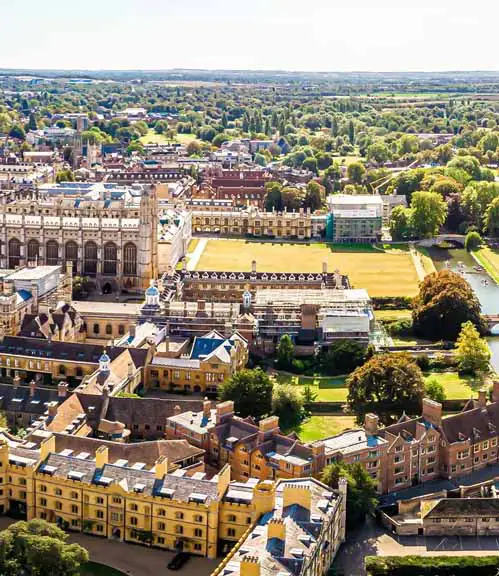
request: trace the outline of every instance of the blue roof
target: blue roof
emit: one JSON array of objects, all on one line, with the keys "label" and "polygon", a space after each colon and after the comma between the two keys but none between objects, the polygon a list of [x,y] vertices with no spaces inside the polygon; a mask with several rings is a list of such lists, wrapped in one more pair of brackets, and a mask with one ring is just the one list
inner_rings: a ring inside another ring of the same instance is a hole
[{"label": "blue roof", "polygon": [[151,286],[145,291],[145,295],[148,296],[155,296],[159,295],[159,291],[157,287],[153,286]]},{"label": "blue roof", "polygon": [[28,299],[32,298],[32,293],[26,290],[22,289],[16,292],[21,299],[23,301],[30,300]]},{"label": "blue roof", "polygon": [[223,339],[215,338],[209,338],[197,337],[194,343],[191,354],[191,359],[198,359],[202,356],[206,356],[210,354],[221,345],[224,341]]}]

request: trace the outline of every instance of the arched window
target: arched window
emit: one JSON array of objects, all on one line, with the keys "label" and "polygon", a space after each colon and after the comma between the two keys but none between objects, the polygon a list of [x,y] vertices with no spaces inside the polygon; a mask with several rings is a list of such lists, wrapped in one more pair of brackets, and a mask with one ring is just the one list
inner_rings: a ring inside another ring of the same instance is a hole
[{"label": "arched window", "polygon": [[117,246],[113,242],[109,242],[104,245],[104,261],[103,274],[116,275],[117,271]]},{"label": "arched window", "polygon": [[135,276],[137,273],[137,250],[136,245],[130,242],[124,245],[123,252],[123,274],[126,276]]},{"label": "arched window", "polygon": [[94,334],[99,334],[100,332],[100,325],[96,323],[96,324],[93,325],[93,330]]},{"label": "arched window", "polygon": [[77,271],[78,253],[78,244],[74,241],[68,241],[65,246],[65,263],[70,262],[72,263],[73,273],[74,275]]},{"label": "arched window", "polygon": [[125,333],[125,326],[122,324],[121,323],[118,327],[118,331],[119,335],[124,335]]},{"label": "arched window", "polygon": [[106,324],[106,326],[105,331],[107,335],[112,335],[112,325],[110,324]]},{"label": "arched window", "polygon": [[8,243],[8,259],[9,265],[8,263],[9,268],[15,268],[20,265],[21,257],[21,244],[19,240],[15,238],[11,238]]},{"label": "arched window", "polygon": [[49,240],[46,245],[46,265],[59,265],[59,246],[57,241],[53,240]]},{"label": "arched window", "polygon": [[27,256],[28,262],[37,262],[39,257],[39,251],[40,245],[38,241],[34,239],[30,239],[27,245]]},{"label": "arched window", "polygon": [[84,247],[84,273],[86,274],[95,275],[97,272],[97,244],[92,241],[87,241]]}]

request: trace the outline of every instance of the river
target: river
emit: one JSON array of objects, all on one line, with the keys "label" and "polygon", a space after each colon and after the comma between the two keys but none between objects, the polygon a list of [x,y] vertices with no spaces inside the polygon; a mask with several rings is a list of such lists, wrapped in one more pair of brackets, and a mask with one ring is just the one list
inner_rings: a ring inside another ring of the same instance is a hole
[{"label": "river", "polygon": [[[432,258],[438,271],[439,270],[447,267],[453,271],[461,273],[471,286],[477,295],[482,307],[482,313],[487,314],[499,314],[499,286],[484,272],[475,272],[474,267],[478,265],[471,255],[465,249],[450,249],[434,247],[427,250]],[[499,336],[487,338],[489,346],[492,355],[491,362],[495,370],[499,373]]]}]

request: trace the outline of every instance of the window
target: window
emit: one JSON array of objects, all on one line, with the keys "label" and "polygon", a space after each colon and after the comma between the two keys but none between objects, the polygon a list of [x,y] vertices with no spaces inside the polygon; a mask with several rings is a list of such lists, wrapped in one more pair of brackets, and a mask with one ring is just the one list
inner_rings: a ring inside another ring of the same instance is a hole
[{"label": "window", "polygon": [[104,511],[102,510],[97,510],[96,513],[96,517],[100,519],[103,519],[104,517]]},{"label": "window", "polygon": [[484,441],[482,444],[482,449],[484,450],[488,449],[489,445],[489,442],[488,441]]},{"label": "window", "polygon": [[76,499],[78,498],[78,492],[74,491],[72,491],[71,494],[71,498]]},{"label": "window", "polygon": [[78,510],[78,506],[74,505],[72,505],[71,508],[71,512],[75,514],[77,514],[79,509]]},{"label": "window", "polygon": [[103,525],[97,524],[96,527],[96,531],[101,533],[105,530],[104,529]]},{"label": "window", "polygon": [[175,514],[175,518],[178,519],[182,519],[184,518],[184,514],[182,512],[178,512],[178,510]]},{"label": "window", "polygon": [[124,335],[125,333],[125,329],[124,325],[120,324],[118,327],[118,331],[119,335]]},{"label": "window", "polygon": [[101,505],[104,504],[104,498],[100,497],[96,497],[96,503]]},{"label": "window", "polygon": [[96,323],[93,326],[93,330],[94,334],[99,334],[100,332],[100,325]]},{"label": "window", "polygon": [[116,504],[121,504],[122,502],[121,498],[117,497],[113,497],[112,500],[113,503]]},{"label": "window", "polygon": [[479,444],[475,444],[473,447],[473,452],[476,453],[480,451],[480,446]]},{"label": "window", "polygon": [[158,537],[157,538],[157,543],[160,544],[165,544],[165,538],[160,536]]},{"label": "window", "polygon": [[497,445],[497,438],[493,438],[491,441],[491,447],[496,447]]},{"label": "window", "polygon": [[488,523],[490,520],[490,518],[481,518],[481,521],[485,523]]},{"label": "window", "polygon": [[130,506],[130,510],[135,511],[139,510],[138,509],[138,505],[134,503],[131,503]]},{"label": "window", "polygon": [[47,492],[47,486],[45,485],[40,485],[40,492]]},{"label": "window", "polygon": [[166,516],[166,510],[164,509],[158,509],[158,516]]},{"label": "window", "polygon": [[201,523],[202,521],[203,523],[203,517],[200,515],[196,515],[194,518],[195,522]]},{"label": "window", "polygon": [[203,550],[202,549],[202,545],[199,543],[194,543],[194,550],[199,551]]},{"label": "window", "polygon": [[138,523],[138,521],[136,517],[132,516],[131,518],[130,516],[130,524],[134,526],[136,526]]},{"label": "window", "polygon": [[55,509],[58,510],[62,510],[62,503],[58,501],[56,501],[55,504]]},{"label": "window", "polygon": [[58,488],[57,487],[54,491],[54,494],[57,496],[61,496],[62,494],[62,490]]},{"label": "window", "polygon": [[105,331],[107,335],[112,335],[112,325],[110,324],[106,324],[106,326]]},{"label": "window", "polygon": [[233,528],[229,528],[227,531],[227,535],[230,537],[235,537],[236,535],[236,530]]},{"label": "window", "polygon": [[72,519],[71,522],[71,526],[73,527],[77,527],[79,524],[79,520],[77,519]]},{"label": "window", "polygon": [[202,529],[198,528],[197,527],[194,531],[194,536],[197,537],[201,537],[203,536],[203,532]]},{"label": "window", "polygon": [[164,531],[166,528],[166,524],[163,522],[158,522],[157,526],[158,530]]},{"label": "window", "polygon": [[176,525],[175,529],[175,533],[178,534],[183,534],[183,527],[180,525]]},{"label": "window", "polygon": [[42,506],[46,506],[47,504],[47,499],[45,498],[40,498],[40,505]]}]

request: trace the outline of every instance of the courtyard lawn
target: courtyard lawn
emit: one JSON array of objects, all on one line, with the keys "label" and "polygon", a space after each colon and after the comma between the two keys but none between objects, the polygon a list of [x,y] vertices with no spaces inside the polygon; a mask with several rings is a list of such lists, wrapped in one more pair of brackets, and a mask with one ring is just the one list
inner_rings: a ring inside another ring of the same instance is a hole
[{"label": "courtyard lawn", "polygon": [[153,129],[149,129],[148,133],[144,136],[143,136],[138,140],[143,144],[167,144],[171,142],[164,134],[160,134],[156,133]]},{"label": "courtyard lawn", "polygon": [[435,379],[443,385],[446,393],[446,399],[451,400],[457,400],[468,399],[472,397],[476,397],[478,390],[483,387],[483,381],[469,376],[462,376],[455,372],[434,372],[430,373],[425,373],[425,381],[428,381],[431,377]]},{"label": "courtyard lawn", "polygon": [[318,273],[322,271],[322,263],[327,262],[329,272],[337,269],[348,276],[353,287],[366,289],[370,296],[415,296],[418,291],[418,278],[410,254],[400,250],[385,250],[368,245],[335,245],[323,243],[313,243],[307,244],[273,241],[212,239],[208,241],[196,268],[197,270],[232,271],[250,271],[252,259],[257,261],[257,271]]},{"label": "courtyard lawn", "polygon": [[374,313],[377,321],[393,322],[412,318],[412,311],[408,309],[404,309],[402,310],[375,310]]},{"label": "courtyard lawn", "polygon": [[338,434],[348,429],[356,428],[355,417],[351,416],[311,416],[309,419],[301,423],[295,430],[295,431],[303,442],[310,442]]},{"label": "courtyard lawn", "polygon": [[476,258],[494,280],[499,284],[499,249],[492,249],[488,247],[483,247],[473,253]]},{"label": "courtyard lawn", "polygon": [[197,139],[196,135],[195,134],[185,133],[177,133],[176,136],[176,141],[182,144],[186,145],[190,143],[192,141]]},{"label": "courtyard lawn", "polygon": [[348,389],[345,385],[345,376],[331,377],[315,377],[299,376],[288,373],[280,372],[275,376],[275,380],[279,383],[284,384],[290,384],[302,387],[302,389],[307,385],[311,386],[312,390],[317,396],[315,402],[346,402],[348,393]]},{"label": "courtyard lawn", "polygon": [[125,573],[105,565],[93,562],[88,562],[80,568],[79,572],[80,576],[125,576]]}]

